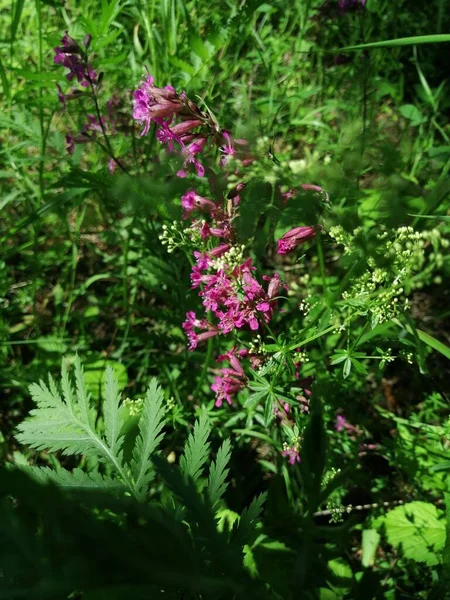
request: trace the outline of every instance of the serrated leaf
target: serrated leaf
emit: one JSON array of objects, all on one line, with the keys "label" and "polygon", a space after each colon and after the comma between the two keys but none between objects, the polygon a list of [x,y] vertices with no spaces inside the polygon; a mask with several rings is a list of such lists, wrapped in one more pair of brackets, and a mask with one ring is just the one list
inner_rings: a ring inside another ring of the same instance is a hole
[{"label": "serrated leaf", "polygon": [[112,367],[109,364],[106,370],[106,383],[104,391],[104,399],[103,408],[105,423],[105,434],[106,440],[112,452],[118,454],[121,444],[120,434],[124,421],[119,410],[120,398],[120,394],[118,382],[114,375]]},{"label": "serrated leaf", "polygon": [[154,377],[151,381],[145,397],[141,415],[139,421],[139,434],[136,440],[131,467],[135,485],[135,491],[138,498],[142,500],[146,496],[148,485],[154,476],[154,470],[151,458],[154,452],[163,438],[164,417],[165,411],[163,404],[164,397],[161,388],[157,385],[157,381]]},{"label": "serrated leaf", "polygon": [[387,540],[394,548],[402,550],[405,557],[419,562],[424,562],[429,565],[434,565],[440,562],[439,552],[443,549],[446,537],[445,522],[440,517],[442,513],[433,504],[419,501],[415,501],[391,510],[383,519]]},{"label": "serrated leaf", "polygon": [[207,413],[204,410],[195,423],[194,430],[189,436],[186,444],[184,453],[180,461],[180,469],[186,478],[190,477],[195,481],[198,479],[209,455],[210,443],[207,441],[210,434],[210,425]]},{"label": "serrated leaf", "polygon": [[69,471],[65,469],[54,470],[48,467],[33,467],[25,467],[23,471],[27,473],[36,481],[44,484],[53,483],[63,488],[81,490],[107,490],[124,491],[127,489],[122,482],[112,479],[97,472],[93,472],[87,473],[79,468]]},{"label": "serrated leaf", "polygon": [[231,456],[231,441],[228,439],[223,442],[217,453],[216,461],[211,466],[209,474],[208,487],[208,492],[213,509],[225,492],[227,487],[226,479],[230,470],[226,468]]},{"label": "serrated leaf", "polygon": [[249,506],[243,510],[241,517],[233,529],[233,542],[242,547],[248,542],[249,536],[260,516],[264,504],[267,498],[267,493],[265,492],[254,498]]}]

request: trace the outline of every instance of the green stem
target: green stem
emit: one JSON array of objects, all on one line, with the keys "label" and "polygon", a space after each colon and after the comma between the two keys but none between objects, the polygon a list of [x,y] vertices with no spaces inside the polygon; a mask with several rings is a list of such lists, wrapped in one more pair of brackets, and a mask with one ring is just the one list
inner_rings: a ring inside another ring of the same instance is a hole
[{"label": "green stem", "polygon": [[211,359],[212,355],[213,347],[213,338],[208,338],[206,355],[199,381],[197,385],[194,394],[194,398],[198,395],[202,388],[204,382],[207,376],[207,373]]},{"label": "green stem", "polygon": [[322,237],[320,231],[316,237],[316,243],[318,256],[322,282],[323,290],[326,297],[328,289],[327,286],[325,266],[323,249],[322,242]]},{"label": "green stem", "polygon": [[289,345],[289,350],[292,351],[299,347],[303,346],[327,334],[336,329],[336,325],[333,325],[318,333],[298,342],[293,343]]}]

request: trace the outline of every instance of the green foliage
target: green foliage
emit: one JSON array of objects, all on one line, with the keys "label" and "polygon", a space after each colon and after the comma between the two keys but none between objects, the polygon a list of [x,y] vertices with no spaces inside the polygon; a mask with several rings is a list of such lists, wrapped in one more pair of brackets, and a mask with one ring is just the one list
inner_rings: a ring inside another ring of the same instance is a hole
[{"label": "green foliage", "polygon": [[193,432],[189,436],[186,444],[185,451],[180,461],[180,467],[186,478],[191,478],[195,481],[198,479],[204,467],[209,455],[209,444],[208,440],[210,433],[210,426],[208,417],[206,412],[203,412],[195,424]]},{"label": "green foliage", "polygon": [[[449,520],[438,509],[450,490],[448,406],[449,388],[449,194],[450,146],[447,60],[450,18],[444,1],[368,0],[364,9],[340,10],[337,0],[202,3],[195,0],[143,0],[49,3],[0,0],[0,140],[0,383],[2,398],[0,430],[0,596],[6,599],[114,598],[358,598],[444,598],[448,590]],[[182,323],[188,310],[209,319],[189,280],[194,251],[208,252],[216,245],[181,218],[180,197],[190,188],[234,211],[233,256],[251,257],[257,276],[279,274],[282,282],[273,319],[255,332],[242,328],[228,336],[220,334],[188,353]],[[206,177],[175,178],[184,158],[161,148],[152,128],[146,137],[132,123],[131,93],[148,69],[158,86],[171,85],[185,93],[236,139],[246,139],[247,166],[231,156],[225,169],[218,169],[219,156],[207,146]],[[66,92],[77,86],[53,60],[53,50],[66,30],[81,44],[86,32],[93,35],[88,54],[102,80],[97,97],[99,113],[107,117],[109,100],[120,100],[118,127],[92,132],[69,155],[65,137],[84,133],[88,116],[97,113],[89,87],[63,109],[58,101],[56,83]],[[232,348],[244,349],[242,387],[229,406],[215,407],[210,386],[222,366],[213,359]],[[321,232],[287,256],[278,255],[276,242],[291,227],[321,225]],[[111,151],[123,165],[112,172]],[[64,354],[61,382],[54,383]],[[237,201],[235,185],[245,183]]]},{"label": "green foliage", "polygon": [[418,562],[424,562],[431,566],[440,562],[440,552],[444,547],[446,536],[446,527],[440,513],[433,504],[415,501],[393,509],[379,522],[384,525],[387,539],[390,544],[402,552],[405,557]]},{"label": "green foliage", "polygon": [[[63,362],[61,378],[62,397],[54,380],[50,377],[48,386],[41,380],[40,384],[30,385],[30,392],[37,407],[31,411],[30,417],[19,425],[17,438],[20,442],[38,450],[60,451],[67,455],[82,455],[99,459],[112,471],[119,481],[136,499],[143,500],[147,495],[149,485],[154,475],[151,457],[163,439],[162,429],[164,425],[163,394],[155,379],[151,382],[145,398],[138,425],[139,431],[135,442],[131,464],[125,463],[123,453],[123,438],[121,434],[124,424],[120,403],[120,392],[112,368],[107,368],[103,402],[104,430],[97,426],[94,409],[91,404],[80,359],[76,357],[74,368],[76,388],[74,392],[66,364]],[[41,481],[49,480],[63,486],[79,487],[112,487],[110,478],[104,478],[99,472],[86,474],[78,469],[71,473],[62,468],[50,474],[49,468],[41,469],[35,467],[31,473]]]}]

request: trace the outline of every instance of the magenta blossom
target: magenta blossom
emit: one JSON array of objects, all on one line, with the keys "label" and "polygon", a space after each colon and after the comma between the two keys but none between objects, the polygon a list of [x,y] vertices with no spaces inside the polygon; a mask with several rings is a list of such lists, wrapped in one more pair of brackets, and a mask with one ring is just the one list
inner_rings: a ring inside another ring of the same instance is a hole
[{"label": "magenta blossom", "polygon": [[80,57],[82,53],[81,49],[77,42],[68,35],[67,31],[61,41],[61,46],[55,47],[54,52],[55,50],[54,64],[60,64],[70,70],[66,77],[71,82],[75,77],[82,87],[86,87],[91,83],[95,83],[97,76],[93,69],[83,61]]},{"label": "magenta blossom", "polygon": [[337,432],[341,432],[344,429],[347,422],[346,418],[342,415],[337,415],[336,420],[335,429]]},{"label": "magenta blossom", "polygon": [[182,206],[184,210],[183,219],[188,218],[193,211],[198,210],[213,213],[217,208],[216,204],[212,201],[197,194],[196,190],[189,190],[186,194],[182,196],[181,201]]},{"label": "magenta blossom", "polygon": [[339,0],[338,3],[338,9],[339,7],[341,13],[349,12],[360,8],[364,8],[366,3],[366,0]]},{"label": "magenta blossom", "polygon": [[284,449],[281,455],[289,458],[289,463],[293,466],[296,462],[300,464],[300,458],[298,444],[291,444],[293,445],[289,446],[286,444],[284,444]]},{"label": "magenta blossom", "polygon": [[277,241],[278,247],[277,253],[283,255],[290,253],[298,246],[315,237],[317,232],[317,227],[303,226],[305,227],[297,227],[290,230],[283,235],[281,239]]},{"label": "magenta blossom", "polygon": [[[191,311],[186,314],[186,319],[182,326],[189,340],[189,350],[193,350],[197,347],[198,343],[206,340],[218,334],[218,329],[205,319],[197,319],[196,314],[192,311]],[[204,331],[200,333],[195,332],[195,329],[204,329]]]},{"label": "magenta blossom", "polygon": [[232,350],[218,357],[217,361],[229,360],[231,366],[220,369],[220,375],[216,376],[211,388],[216,393],[216,399],[215,406],[220,407],[224,400],[231,405],[232,403],[232,397],[245,387],[247,383],[247,379],[239,359],[247,354],[246,349],[238,351],[234,348]]}]

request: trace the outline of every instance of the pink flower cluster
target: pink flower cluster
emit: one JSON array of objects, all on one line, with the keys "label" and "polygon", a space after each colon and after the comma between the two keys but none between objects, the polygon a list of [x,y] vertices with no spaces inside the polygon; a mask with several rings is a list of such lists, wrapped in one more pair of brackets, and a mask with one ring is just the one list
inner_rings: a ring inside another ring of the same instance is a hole
[{"label": "pink flower cluster", "polygon": [[[213,325],[203,320],[198,320],[195,313],[188,313],[183,327],[188,336],[190,350],[196,348],[198,342],[218,334],[228,334],[236,329],[248,328],[256,332],[263,323],[270,323],[277,300],[277,296],[281,286],[281,282],[277,273],[272,277],[263,277],[269,282],[266,291],[253,275],[255,269],[250,259],[234,267],[224,263],[218,270],[211,263],[209,254],[200,254],[197,259],[197,265],[193,267],[191,277],[193,289],[203,285],[199,292],[204,308],[217,318],[217,323]],[[196,327],[205,330],[200,334],[195,332]],[[222,245],[224,251],[227,245]]]},{"label": "pink flower cluster", "polygon": [[220,407],[224,400],[231,405],[232,403],[232,397],[245,387],[248,380],[243,369],[240,359],[248,355],[248,351],[245,349],[238,350],[234,347],[233,349],[217,358],[218,363],[227,360],[231,363],[229,367],[225,367],[220,370],[220,375],[216,376],[211,388],[216,393],[216,401],[215,406]]},{"label": "pink flower cluster", "polygon": [[[55,52],[54,63],[59,64],[70,70],[67,76],[68,81],[73,81],[74,77],[82,87],[87,87],[96,82],[97,76],[94,70],[82,58],[83,50],[75,40],[69,36],[67,30],[61,41],[61,46],[55,47]],[[90,43],[90,36],[86,36],[83,44],[86,50]]]},{"label": "pink flower cluster", "polygon": [[[189,311],[183,324],[183,328],[187,336],[190,350],[194,350],[199,343],[217,335],[227,335],[237,330],[246,329],[255,331],[271,321],[282,285],[279,275],[275,274],[271,277],[263,276],[268,285],[264,286],[255,278],[255,269],[250,258],[244,259],[241,248],[232,245],[235,237],[232,222],[234,210],[239,203],[239,192],[244,185],[237,185],[233,194],[233,206],[226,212],[215,202],[198,194],[195,190],[188,191],[182,198],[183,218],[192,220],[191,228],[197,229],[202,239],[217,239],[217,246],[206,252],[194,251],[196,262],[191,271],[192,289],[197,289],[208,318],[198,318],[194,311]],[[230,360],[230,367],[223,368],[216,378],[212,388],[216,395],[216,405],[220,406],[225,399],[230,404],[232,396],[245,386],[247,381],[239,359],[247,355],[254,362],[258,357],[251,357],[246,349],[240,350],[234,349],[217,360]],[[200,212],[210,220],[198,220],[196,215]]]},{"label": "pink flower cluster", "polygon": [[148,75],[134,93],[133,106],[133,118],[145,124],[141,135],[146,135],[152,122],[156,124],[158,128],[156,136],[159,141],[167,146],[168,151],[172,151],[175,143],[179,146],[185,158],[183,168],[176,174],[181,177],[187,177],[187,168],[189,164],[193,165],[199,178],[205,175],[205,169],[196,156],[202,152],[207,141],[208,129],[215,129],[216,127],[210,116],[203,112],[193,102],[189,100],[184,92],[178,94],[172,86],[158,87],[154,85],[154,78]]},{"label": "pink flower cluster", "polygon": [[[224,262],[219,268],[215,268],[209,254],[200,254],[197,259],[197,265],[193,267],[191,277],[193,289],[202,286],[199,292],[205,310],[211,312],[218,320],[217,324],[213,326],[209,324],[205,328],[205,323],[196,319],[195,313],[189,313],[183,327],[188,334],[191,350],[195,348],[199,340],[198,334],[194,332],[194,327],[202,327],[212,334],[212,330],[217,334],[228,334],[235,329],[249,328],[254,331],[258,330],[261,324],[270,322],[273,314],[281,284],[278,274],[271,277],[263,277],[269,282],[266,291],[253,275],[255,269],[250,258],[236,266],[231,266]],[[224,252],[227,245],[222,245]]]}]

